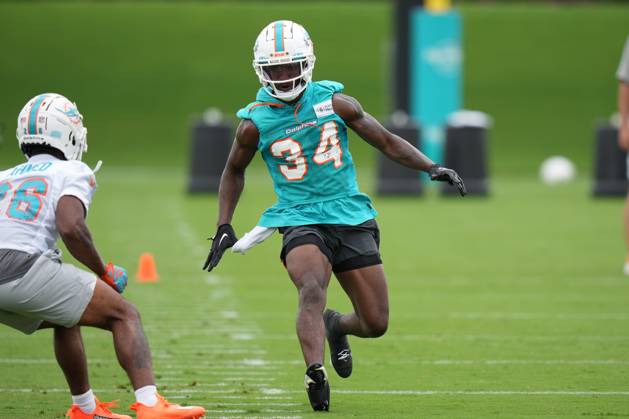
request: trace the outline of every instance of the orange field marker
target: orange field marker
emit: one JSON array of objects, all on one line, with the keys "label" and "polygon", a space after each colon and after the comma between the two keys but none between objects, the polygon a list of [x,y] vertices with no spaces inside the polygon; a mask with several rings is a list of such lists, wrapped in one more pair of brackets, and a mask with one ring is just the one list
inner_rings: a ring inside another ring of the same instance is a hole
[{"label": "orange field marker", "polygon": [[157,282],[159,279],[154,258],[151,253],[146,252],[141,255],[139,259],[139,263],[138,270],[136,276],[137,281],[141,283],[148,283]]}]

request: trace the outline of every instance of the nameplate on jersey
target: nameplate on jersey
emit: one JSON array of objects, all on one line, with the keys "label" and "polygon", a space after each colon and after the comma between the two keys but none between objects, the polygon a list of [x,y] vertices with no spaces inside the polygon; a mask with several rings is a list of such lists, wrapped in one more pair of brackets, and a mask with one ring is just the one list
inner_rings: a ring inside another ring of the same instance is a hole
[{"label": "nameplate on jersey", "polygon": [[317,118],[322,118],[334,114],[333,106],[332,103],[332,98],[314,105],[313,107]]}]

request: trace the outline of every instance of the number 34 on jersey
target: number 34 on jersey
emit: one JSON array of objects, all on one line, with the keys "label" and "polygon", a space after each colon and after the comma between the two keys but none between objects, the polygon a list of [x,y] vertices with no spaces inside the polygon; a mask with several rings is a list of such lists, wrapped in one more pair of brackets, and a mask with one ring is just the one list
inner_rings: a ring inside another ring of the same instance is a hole
[{"label": "number 34 on jersey", "polygon": [[[275,141],[271,144],[270,149],[272,155],[285,160],[287,164],[278,164],[280,171],[285,178],[290,181],[295,181],[302,180],[306,175],[308,171],[308,163],[306,158],[303,154],[303,148],[299,141],[289,137]],[[343,164],[342,159],[343,155],[338,133],[338,127],[335,121],[330,121],[322,125],[321,130],[320,142],[314,153],[312,160],[316,165],[322,165],[331,162],[336,169],[340,168]]]}]

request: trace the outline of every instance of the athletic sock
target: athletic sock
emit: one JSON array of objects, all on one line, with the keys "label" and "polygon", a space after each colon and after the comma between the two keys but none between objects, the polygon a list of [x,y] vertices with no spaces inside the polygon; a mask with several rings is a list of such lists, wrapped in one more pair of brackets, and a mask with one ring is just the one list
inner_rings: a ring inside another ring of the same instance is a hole
[{"label": "athletic sock", "polygon": [[157,397],[157,389],[155,385],[148,385],[135,390],[136,401],[146,406],[151,407],[155,406],[158,400]]},{"label": "athletic sock", "polygon": [[95,397],[92,390],[90,388],[86,393],[78,395],[72,395],[72,399],[73,403],[79,406],[81,410],[85,413],[93,413],[96,408],[96,402]]}]

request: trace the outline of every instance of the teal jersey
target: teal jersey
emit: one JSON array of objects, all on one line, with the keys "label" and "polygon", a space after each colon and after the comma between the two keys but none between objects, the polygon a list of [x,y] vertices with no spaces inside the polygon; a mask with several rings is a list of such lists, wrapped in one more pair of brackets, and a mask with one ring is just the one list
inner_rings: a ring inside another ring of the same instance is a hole
[{"label": "teal jersey", "polygon": [[271,96],[261,87],[254,102],[237,112],[238,118],[252,120],[259,132],[258,148],[272,178],[278,202],[264,212],[258,224],[265,227],[277,227],[316,224],[337,224],[356,225],[374,218],[377,214],[368,196],[359,192],[353,160],[348,148],[347,128],[343,120],[335,114],[332,105],[332,94],[343,91],[343,84],[331,81],[310,82],[299,101],[289,104]]}]

